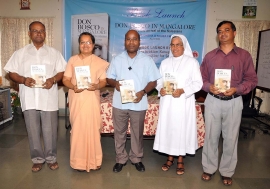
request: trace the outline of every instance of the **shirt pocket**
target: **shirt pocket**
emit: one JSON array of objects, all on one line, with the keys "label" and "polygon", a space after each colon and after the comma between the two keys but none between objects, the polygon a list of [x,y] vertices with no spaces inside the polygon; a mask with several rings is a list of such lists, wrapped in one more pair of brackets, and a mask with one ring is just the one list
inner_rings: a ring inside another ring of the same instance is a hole
[{"label": "shirt pocket", "polygon": [[233,65],[232,64],[231,73],[231,84],[234,85],[230,87],[237,87],[237,85],[239,85],[241,83],[243,76],[241,73],[243,73],[243,69],[241,65],[242,65],[244,64],[240,61],[237,61],[237,63]]}]

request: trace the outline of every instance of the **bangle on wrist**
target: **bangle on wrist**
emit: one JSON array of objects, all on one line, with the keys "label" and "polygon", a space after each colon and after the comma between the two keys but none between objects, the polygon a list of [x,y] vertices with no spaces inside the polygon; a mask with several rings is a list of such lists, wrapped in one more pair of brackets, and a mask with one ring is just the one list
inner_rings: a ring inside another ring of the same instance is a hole
[{"label": "bangle on wrist", "polygon": [[54,80],[53,84],[56,84],[56,80],[54,76],[53,78]]}]

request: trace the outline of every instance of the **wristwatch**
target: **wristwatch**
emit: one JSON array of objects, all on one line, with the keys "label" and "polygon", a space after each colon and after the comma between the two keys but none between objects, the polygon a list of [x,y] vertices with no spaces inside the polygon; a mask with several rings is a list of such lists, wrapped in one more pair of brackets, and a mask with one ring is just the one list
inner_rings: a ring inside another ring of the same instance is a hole
[{"label": "wristwatch", "polygon": [[143,93],[144,91],[144,97],[147,93],[145,89],[144,88]]}]

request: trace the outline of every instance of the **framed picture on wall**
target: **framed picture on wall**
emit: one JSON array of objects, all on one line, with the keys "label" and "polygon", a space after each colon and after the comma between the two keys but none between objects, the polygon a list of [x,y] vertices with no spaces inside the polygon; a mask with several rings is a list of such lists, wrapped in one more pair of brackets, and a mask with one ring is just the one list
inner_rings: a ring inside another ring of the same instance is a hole
[{"label": "framed picture on wall", "polygon": [[242,14],[242,18],[256,18],[257,10],[257,0],[244,0]]},{"label": "framed picture on wall", "polygon": [[242,17],[243,18],[256,18],[257,6],[243,6]]},{"label": "framed picture on wall", "polygon": [[21,6],[20,10],[30,10],[30,0],[20,0],[20,4]]}]

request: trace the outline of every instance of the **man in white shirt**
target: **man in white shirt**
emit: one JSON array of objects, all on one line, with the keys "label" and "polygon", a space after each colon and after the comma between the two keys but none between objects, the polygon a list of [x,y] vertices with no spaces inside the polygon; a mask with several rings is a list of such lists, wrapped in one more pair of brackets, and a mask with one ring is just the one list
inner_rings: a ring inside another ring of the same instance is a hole
[{"label": "man in white shirt", "polygon": [[[46,33],[44,24],[38,21],[34,21],[29,26],[29,30],[28,34],[32,42],[32,43],[14,52],[14,53],[7,63],[4,69],[8,73],[11,80],[19,84],[19,91],[22,109],[28,134],[31,158],[33,163],[32,170],[33,172],[37,172],[41,170],[44,163],[46,162],[51,170],[54,170],[59,168],[56,158],[57,148],[56,149],[57,135],[58,117],[57,113],[58,109],[58,89],[57,82],[62,79],[66,64],[66,62],[60,52],[55,49],[44,44]],[[31,73],[31,66],[43,67],[40,65],[45,65],[46,82],[42,86],[42,88],[36,88],[35,86],[36,82]],[[43,149],[40,135],[42,130],[44,150]]]}]

